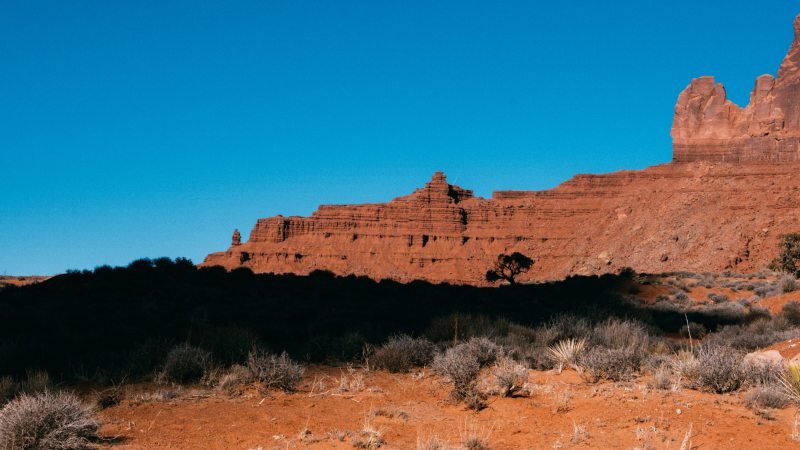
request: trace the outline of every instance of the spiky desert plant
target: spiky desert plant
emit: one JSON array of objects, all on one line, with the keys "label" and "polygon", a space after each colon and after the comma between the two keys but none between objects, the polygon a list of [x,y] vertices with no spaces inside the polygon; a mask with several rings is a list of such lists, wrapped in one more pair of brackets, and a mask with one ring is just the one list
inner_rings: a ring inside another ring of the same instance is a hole
[{"label": "spiky desert plant", "polygon": [[795,362],[789,364],[779,380],[779,382],[783,389],[785,394],[795,403],[800,403],[800,363]]},{"label": "spiky desert plant", "polygon": [[573,338],[560,341],[548,348],[548,355],[557,365],[560,374],[563,370],[566,365],[575,365],[577,358],[584,350],[586,346],[586,338],[578,339]]}]

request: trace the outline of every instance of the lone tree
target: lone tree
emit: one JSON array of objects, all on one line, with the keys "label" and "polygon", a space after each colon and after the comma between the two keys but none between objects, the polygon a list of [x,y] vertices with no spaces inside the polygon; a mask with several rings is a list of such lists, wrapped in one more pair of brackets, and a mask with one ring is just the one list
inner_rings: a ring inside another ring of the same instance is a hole
[{"label": "lone tree", "polygon": [[771,270],[783,272],[796,276],[798,275],[798,269],[797,264],[800,259],[800,233],[789,233],[781,236],[780,249],[781,251],[778,257],[772,260],[769,266]]},{"label": "lone tree", "polygon": [[487,271],[486,276],[486,280],[490,282],[495,282],[501,280],[506,280],[512,285],[516,285],[516,277],[520,274],[528,271],[534,263],[532,259],[518,252],[515,252],[510,255],[500,254],[493,268]]}]

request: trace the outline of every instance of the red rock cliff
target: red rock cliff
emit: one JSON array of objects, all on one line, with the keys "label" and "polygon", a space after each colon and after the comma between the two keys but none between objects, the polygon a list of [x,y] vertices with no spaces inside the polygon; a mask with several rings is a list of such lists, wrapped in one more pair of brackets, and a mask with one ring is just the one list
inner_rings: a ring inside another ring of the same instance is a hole
[{"label": "red rock cliff", "polygon": [[766,74],[758,79],[749,105],[743,110],[726,99],[724,88],[709,77],[694,80],[679,97],[673,126],[674,162],[638,171],[626,171],[603,175],[579,175],[550,191],[496,191],[490,199],[474,197],[471,191],[447,183],[445,176],[438,171],[424,187],[387,203],[321,207],[309,217],[276,217],[258,220],[246,242],[239,244],[236,238],[228,251],[210,254],[202,265],[244,266],[260,272],[305,274],[316,269],[404,281],[416,279],[479,284],[498,254],[519,251],[535,259],[534,268],[525,276],[529,279],[561,278],[567,275],[613,272],[627,266],[646,273],[676,270],[711,271],[754,271],[762,269],[776,253],[779,234],[800,230],[800,75],[800,21],[795,22],[796,38],[775,80]]},{"label": "red rock cliff", "polygon": [[701,160],[758,163],[791,162],[800,160],[800,15],[794,22],[795,38],[779,69],[777,79],[770,75],[763,75],[757,78],[748,106],[741,108],[727,99],[724,86],[708,76],[695,79],[680,95],[675,109],[672,133],[674,151],[672,160],[681,162]]}]

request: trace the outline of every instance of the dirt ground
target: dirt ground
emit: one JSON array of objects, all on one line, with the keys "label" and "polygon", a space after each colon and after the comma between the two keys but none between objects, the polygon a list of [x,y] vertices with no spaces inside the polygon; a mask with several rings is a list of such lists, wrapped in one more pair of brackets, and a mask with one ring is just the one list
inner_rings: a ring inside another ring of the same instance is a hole
[{"label": "dirt ground", "polygon": [[[741,403],[742,394],[716,395],[689,390],[667,391],[648,389],[645,377],[631,383],[587,383],[571,369],[561,373],[529,371],[530,396],[513,398],[489,397],[488,408],[476,413],[448,400],[449,389],[441,377],[424,372],[402,374],[323,367],[309,368],[299,390],[293,394],[276,391],[261,392],[251,385],[236,392],[207,388],[170,388],[148,385],[127,386],[125,401],[98,414],[103,422],[102,435],[115,441],[106,447],[117,449],[343,449],[354,448],[352,438],[365,429],[377,430],[385,441],[381,449],[413,449],[432,438],[456,448],[473,435],[483,440],[492,449],[600,448],[680,449],[688,433],[692,449],[776,449],[799,448],[800,423],[794,407],[755,413]],[[491,384],[491,373],[483,375],[483,383]]]}]

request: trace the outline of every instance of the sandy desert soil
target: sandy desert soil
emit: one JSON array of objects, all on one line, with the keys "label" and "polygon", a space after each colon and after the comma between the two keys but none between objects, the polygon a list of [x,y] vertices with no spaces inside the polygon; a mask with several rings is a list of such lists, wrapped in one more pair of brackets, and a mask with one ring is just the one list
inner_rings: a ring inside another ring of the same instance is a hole
[{"label": "sandy desert soil", "polygon": [[[530,397],[507,398],[490,397],[488,408],[476,413],[451,402],[443,379],[425,371],[408,374],[391,374],[381,371],[362,372],[330,367],[310,367],[298,392],[261,391],[251,386],[235,393],[206,388],[171,389],[157,386],[128,386],[125,401],[98,414],[105,424],[101,433],[117,440],[109,449],[219,449],[354,448],[351,437],[366,428],[378,430],[385,441],[385,449],[413,449],[433,437],[457,449],[468,436],[479,436],[492,449],[611,448],[679,449],[690,431],[691,449],[782,449],[800,447],[791,434],[800,433],[795,407],[756,413],[742,405],[742,394],[716,395],[685,389],[672,392],[647,388],[647,377],[631,383],[587,383],[571,369],[562,373],[529,371]],[[339,390],[342,377],[353,390]],[[491,382],[491,374],[485,373],[483,382]]]}]

